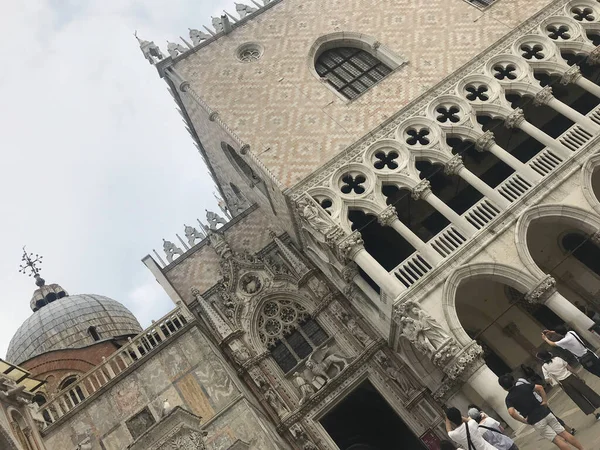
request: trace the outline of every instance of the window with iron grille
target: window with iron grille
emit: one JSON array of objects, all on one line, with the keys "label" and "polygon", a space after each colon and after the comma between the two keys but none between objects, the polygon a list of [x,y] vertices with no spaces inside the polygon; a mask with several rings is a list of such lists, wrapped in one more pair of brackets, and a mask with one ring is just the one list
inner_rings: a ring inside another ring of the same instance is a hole
[{"label": "window with iron grille", "polygon": [[318,57],[315,64],[315,68],[319,76],[326,79],[335,89],[349,99],[354,99],[386,77],[392,70],[391,68],[366,51],[358,48],[348,47],[337,47],[325,51]]},{"label": "window with iron grille", "polygon": [[497,1],[498,0],[464,0],[480,9],[483,9],[491,5]]}]

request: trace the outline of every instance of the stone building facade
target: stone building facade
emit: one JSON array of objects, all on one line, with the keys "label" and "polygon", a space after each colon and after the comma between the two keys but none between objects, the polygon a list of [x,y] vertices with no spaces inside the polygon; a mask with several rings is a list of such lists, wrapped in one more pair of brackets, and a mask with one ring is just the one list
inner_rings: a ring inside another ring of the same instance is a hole
[{"label": "stone building facade", "polygon": [[[219,190],[224,218],[208,212],[206,225],[186,226],[181,244],[163,241],[164,256],[147,256],[142,260],[177,306],[174,311],[134,336],[111,335],[111,341],[83,346],[71,340],[22,362],[35,376],[57,354],[99,352],[111,343],[119,347],[50,397],[41,407],[41,434],[48,449],[200,448],[217,449],[361,449],[406,447],[435,449],[445,434],[441,406],[477,403],[515,429],[517,425],[507,414],[496,376],[533,365],[542,329],[565,325],[574,329],[592,346],[600,347],[596,322],[600,317],[600,180],[598,146],[600,120],[600,3],[593,0],[432,0],[324,1],[273,0],[252,6],[237,4],[237,14],[214,18],[208,33],[193,27],[183,44],[168,43],[166,55],[152,42],[139,38],[141,51],[165,81]],[[34,301],[34,316],[50,306]]]}]

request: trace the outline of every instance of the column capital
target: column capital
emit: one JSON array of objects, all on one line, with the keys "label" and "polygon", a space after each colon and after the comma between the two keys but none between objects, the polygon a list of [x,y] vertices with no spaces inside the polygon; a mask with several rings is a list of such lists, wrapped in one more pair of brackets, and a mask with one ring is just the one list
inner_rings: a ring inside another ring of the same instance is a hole
[{"label": "column capital", "polygon": [[457,175],[464,167],[463,161],[461,155],[456,155],[446,162],[444,166],[444,175]]},{"label": "column capital", "polygon": [[383,226],[390,226],[397,218],[396,208],[392,204],[382,211],[377,215],[378,223]]},{"label": "column capital", "polygon": [[475,142],[475,149],[480,152],[487,151],[495,144],[495,138],[493,132],[488,130],[481,135]]},{"label": "column capital", "polygon": [[526,294],[524,298],[528,302],[532,304],[543,304],[550,296],[556,292],[556,280],[551,276],[549,275],[539,281],[537,285]]},{"label": "column capital", "polygon": [[450,379],[461,379],[465,381],[469,378],[484,364],[483,356],[483,348],[475,341],[473,341],[462,349],[448,365],[443,369]]},{"label": "column capital", "polygon": [[539,106],[546,105],[554,98],[551,86],[546,86],[537,93],[534,97],[533,102],[535,106]]},{"label": "column capital", "polygon": [[364,242],[361,235],[359,231],[354,231],[354,232],[338,243],[338,251],[341,261],[349,261],[353,260],[355,256],[359,251],[364,249]]},{"label": "column capital", "polygon": [[519,126],[525,119],[523,110],[520,108],[516,108],[513,112],[506,117],[504,124],[506,128],[510,129],[514,128],[518,128]]},{"label": "column capital", "polygon": [[588,58],[588,62],[593,65],[600,65],[600,47],[597,47],[589,53]]},{"label": "column capital", "polygon": [[565,71],[560,80],[561,85],[565,85],[570,84],[576,82],[580,77],[581,79],[582,75],[579,67],[575,64]]},{"label": "column capital", "polygon": [[590,241],[594,244],[598,246],[600,246],[600,230],[590,235]]},{"label": "column capital", "polygon": [[427,179],[423,179],[423,180],[413,187],[411,191],[411,195],[414,200],[419,200],[424,198],[431,193],[431,183]]},{"label": "column capital", "polygon": [[358,266],[354,261],[350,262],[343,268],[341,273],[342,277],[346,283],[352,283],[354,278],[359,274],[359,271]]}]

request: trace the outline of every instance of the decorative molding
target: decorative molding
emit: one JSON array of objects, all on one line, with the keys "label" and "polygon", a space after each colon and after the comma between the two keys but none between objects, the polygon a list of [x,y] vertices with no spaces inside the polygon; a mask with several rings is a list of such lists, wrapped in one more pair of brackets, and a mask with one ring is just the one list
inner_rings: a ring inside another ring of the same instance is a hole
[{"label": "decorative molding", "polygon": [[556,292],[556,280],[552,276],[548,275],[538,283],[538,285],[528,292],[524,297],[526,301],[532,304],[544,304],[548,298]]}]

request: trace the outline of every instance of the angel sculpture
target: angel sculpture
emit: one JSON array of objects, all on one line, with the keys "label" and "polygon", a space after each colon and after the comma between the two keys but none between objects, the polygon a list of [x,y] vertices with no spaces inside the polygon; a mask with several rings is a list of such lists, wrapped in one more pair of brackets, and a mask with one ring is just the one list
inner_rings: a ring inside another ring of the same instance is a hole
[{"label": "angel sculpture", "polygon": [[312,373],[314,377],[319,377],[323,379],[325,384],[328,382],[334,377],[330,377],[327,372],[332,366],[338,370],[334,376],[335,377],[347,367],[348,363],[346,358],[332,352],[328,354],[326,353],[331,350],[325,344],[313,352],[309,357],[305,364],[305,365]]}]

